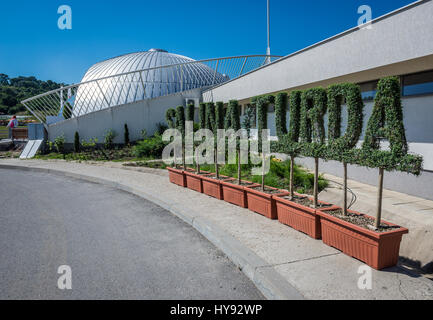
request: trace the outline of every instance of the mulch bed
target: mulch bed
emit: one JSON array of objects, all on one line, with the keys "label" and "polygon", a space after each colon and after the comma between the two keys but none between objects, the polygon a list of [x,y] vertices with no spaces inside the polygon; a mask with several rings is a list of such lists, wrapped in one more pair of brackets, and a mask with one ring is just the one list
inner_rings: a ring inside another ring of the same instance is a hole
[{"label": "mulch bed", "polygon": [[267,187],[264,188],[264,191],[261,186],[256,186],[258,187],[254,187],[250,188],[267,194],[277,194],[281,193],[281,190],[269,188]]},{"label": "mulch bed", "polygon": [[[304,206],[309,207],[314,209],[314,201],[309,199],[308,197],[296,196],[295,195],[292,199],[290,196],[286,196],[281,198],[283,198],[283,199],[295,202],[296,203]],[[327,204],[321,203],[319,202],[317,205],[318,208],[324,208],[332,206],[331,204]]]},{"label": "mulch bed", "polygon": [[338,209],[334,210],[326,211],[326,213],[338,218],[342,220],[356,225],[368,230],[370,230],[378,232],[385,232],[389,231],[393,229],[397,229],[400,227],[396,226],[389,226],[385,224],[382,223],[379,229],[377,230],[374,229],[375,220],[371,218],[367,217],[363,215],[359,215],[352,213],[348,212],[346,217],[343,214],[343,210],[341,209]]}]

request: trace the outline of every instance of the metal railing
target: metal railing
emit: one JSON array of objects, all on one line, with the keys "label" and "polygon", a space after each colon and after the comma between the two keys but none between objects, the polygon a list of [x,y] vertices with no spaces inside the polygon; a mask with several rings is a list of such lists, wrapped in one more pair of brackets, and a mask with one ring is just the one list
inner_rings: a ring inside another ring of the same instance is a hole
[{"label": "metal railing", "polygon": [[237,78],[281,57],[277,56],[257,55],[241,56],[212,59],[155,67],[109,76],[64,87],[22,101],[23,105],[40,121],[46,125],[73,117],[77,117],[92,112],[111,107],[186,91],[199,88],[209,88]]}]

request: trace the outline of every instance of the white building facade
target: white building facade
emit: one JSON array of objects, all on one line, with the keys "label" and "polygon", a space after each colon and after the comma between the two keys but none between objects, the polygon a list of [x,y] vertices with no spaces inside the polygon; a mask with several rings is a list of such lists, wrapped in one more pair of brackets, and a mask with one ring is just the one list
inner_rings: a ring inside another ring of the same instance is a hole
[{"label": "white building facade", "polygon": [[[376,87],[379,79],[388,76],[398,76],[401,81],[405,128],[410,152],[424,156],[424,171],[419,178],[400,173],[388,174],[385,184],[389,189],[433,199],[433,0],[423,0],[404,7],[372,21],[371,28],[354,28],[287,56],[238,78],[215,87],[203,93],[204,101],[220,101],[227,102],[233,99],[239,100],[243,108],[248,105],[254,96],[282,92],[287,92],[340,83],[349,82],[360,84],[365,105],[364,112],[364,132],[373,107]],[[351,167],[351,178],[375,185],[377,178],[377,171],[358,167]],[[332,161],[321,165],[322,171],[341,176],[341,164]],[[271,130],[271,134],[275,134],[275,115],[271,107],[268,116],[268,125]],[[302,163],[309,167],[313,165],[311,159],[301,159]],[[343,119],[343,130],[345,127],[345,119]]]}]

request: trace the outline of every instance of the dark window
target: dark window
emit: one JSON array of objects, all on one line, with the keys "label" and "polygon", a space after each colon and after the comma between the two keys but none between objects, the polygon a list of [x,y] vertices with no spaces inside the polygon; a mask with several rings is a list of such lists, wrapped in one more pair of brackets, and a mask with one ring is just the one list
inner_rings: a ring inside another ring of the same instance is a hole
[{"label": "dark window", "polygon": [[274,113],[275,111],[275,105],[271,104],[269,104],[267,110],[268,108],[267,112],[270,113]]},{"label": "dark window", "polygon": [[363,100],[372,100],[375,98],[377,91],[377,89],[378,81],[370,81],[372,82],[368,82],[360,84],[361,92],[361,93]]},{"label": "dark window", "polygon": [[428,94],[433,94],[433,71],[428,71],[430,72],[425,72],[416,74],[408,75],[403,77],[403,96],[408,96]]}]

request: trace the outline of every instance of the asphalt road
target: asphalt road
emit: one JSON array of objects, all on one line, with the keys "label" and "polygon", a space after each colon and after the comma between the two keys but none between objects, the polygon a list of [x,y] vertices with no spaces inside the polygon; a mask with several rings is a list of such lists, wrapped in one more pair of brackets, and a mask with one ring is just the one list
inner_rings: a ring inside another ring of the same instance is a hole
[{"label": "asphalt road", "polygon": [[[0,299],[246,299],[264,299],[251,281],[220,251],[190,226],[156,205],[135,196],[104,186],[49,174],[0,169]],[[69,274],[58,274],[58,268],[63,265],[70,266],[72,289],[58,289],[58,279]]]}]

